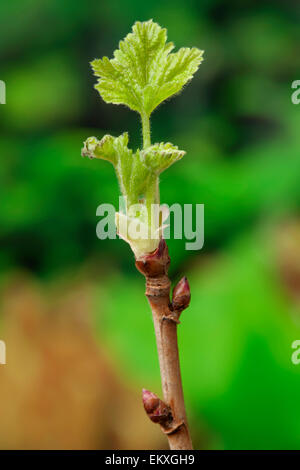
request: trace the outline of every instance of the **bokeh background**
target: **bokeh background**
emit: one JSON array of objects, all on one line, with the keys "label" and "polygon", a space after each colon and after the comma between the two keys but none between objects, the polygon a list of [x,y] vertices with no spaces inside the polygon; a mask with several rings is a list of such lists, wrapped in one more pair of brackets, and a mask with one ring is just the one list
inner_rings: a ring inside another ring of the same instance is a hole
[{"label": "bokeh background", "polygon": [[129,247],[121,240],[97,240],[96,235],[96,207],[103,202],[118,204],[118,189],[112,165],[80,158],[81,143],[90,135],[130,133],[130,145],[136,149],[142,140],[138,116],[125,108],[103,103],[93,87],[95,81],[88,62],[96,57],[111,56],[120,39],[128,33],[134,21],[152,18],[168,29],[169,38],[178,46],[196,46],[205,50],[205,59],[194,79],[179,96],[162,105],[152,118],[152,141],[170,141],[187,151],[187,156],[161,177],[161,202],[205,203],[205,247],[199,252],[185,250],[184,240],[170,240],[171,273],[173,283],[186,273],[191,283],[192,303],[184,314],[179,332],[182,371],[188,414],[195,445],[199,449],[300,449],[300,367],[291,363],[292,342],[300,337],[300,106],[291,104],[292,82],[300,77],[299,4],[296,0],[274,1],[169,0],[135,1],[14,0],[0,3],[0,79],[7,83],[7,105],[0,105],[0,218],[0,338],[7,343],[7,365],[0,365],[0,449],[165,449],[168,444],[158,428],[145,417],[141,401],[142,386],[161,394],[159,374],[151,316],[144,294],[144,280],[136,270]]}]

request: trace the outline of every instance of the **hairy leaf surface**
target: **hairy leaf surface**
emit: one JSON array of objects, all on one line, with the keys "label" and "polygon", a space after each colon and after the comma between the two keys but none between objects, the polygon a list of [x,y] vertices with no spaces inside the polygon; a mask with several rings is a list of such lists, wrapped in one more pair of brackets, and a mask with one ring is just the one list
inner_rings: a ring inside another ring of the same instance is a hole
[{"label": "hairy leaf surface", "polygon": [[123,104],[140,113],[149,116],[154,109],[163,101],[181,90],[184,85],[191,79],[198,68],[202,60],[203,51],[196,48],[182,48],[176,53],[171,52],[174,47],[173,43],[167,43],[167,32],[156,23],[151,20],[145,22],[136,22],[131,31],[119,45],[119,49],[114,52],[114,58],[110,60],[106,57],[94,60],[91,64],[95,74],[99,79],[95,87],[106,102],[117,104]]}]

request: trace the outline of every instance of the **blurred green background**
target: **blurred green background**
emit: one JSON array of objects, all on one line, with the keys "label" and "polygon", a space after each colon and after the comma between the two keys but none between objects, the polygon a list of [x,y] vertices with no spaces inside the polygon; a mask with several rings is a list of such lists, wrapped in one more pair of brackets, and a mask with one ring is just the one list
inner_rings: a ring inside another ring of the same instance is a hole
[{"label": "blurred green background", "polygon": [[170,240],[169,247],[172,261],[170,275],[174,283],[185,273],[191,282],[192,300],[190,308],[184,312],[179,332],[182,371],[188,414],[196,449],[300,449],[300,367],[291,362],[293,340],[300,339],[300,105],[291,104],[292,82],[300,77],[299,31],[300,9],[297,0],[276,1],[196,0],[136,1],[14,0],[0,4],[0,79],[7,83],[7,105],[0,105],[0,190],[1,200],[0,241],[0,290],[1,294],[0,339],[7,341],[7,364],[0,366],[0,449],[20,448],[129,449],[168,448],[158,428],[144,417],[140,392],[143,386],[161,395],[159,373],[151,315],[144,294],[144,280],[135,269],[130,248],[121,240],[98,240],[96,236],[96,207],[103,202],[118,204],[118,189],[112,165],[79,157],[82,143],[88,136],[129,132],[131,147],[138,148],[142,137],[137,115],[125,108],[103,103],[93,87],[95,81],[88,62],[97,57],[110,56],[120,40],[129,32],[134,21],[152,19],[168,29],[168,37],[178,47],[195,46],[205,50],[205,59],[198,73],[182,94],[162,105],[152,118],[152,141],[170,141],[187,151],[187,156],[161,177],[161,203],[205,203],[205,246],[200,252],[186,251],[184,240]]}]

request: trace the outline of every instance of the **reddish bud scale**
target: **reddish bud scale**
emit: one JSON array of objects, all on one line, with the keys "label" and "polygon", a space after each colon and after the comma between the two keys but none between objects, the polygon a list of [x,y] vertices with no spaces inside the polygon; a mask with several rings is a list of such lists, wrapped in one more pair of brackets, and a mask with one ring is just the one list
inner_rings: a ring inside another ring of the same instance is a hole
[{"label": "reddish bud scale", "polygon": [[147,254],[136,260],[136,267],[144,276],[149,277],[154,277],[161,276],[166,274],[170,263],[170,258],[168,252],[168,248],[166,243],[164,239],[161,239],[158,248],[152,253]]}]

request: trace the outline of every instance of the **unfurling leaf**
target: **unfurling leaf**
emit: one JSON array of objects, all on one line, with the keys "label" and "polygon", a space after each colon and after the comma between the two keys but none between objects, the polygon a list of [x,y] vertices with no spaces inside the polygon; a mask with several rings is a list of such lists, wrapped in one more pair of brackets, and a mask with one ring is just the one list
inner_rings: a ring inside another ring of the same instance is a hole
[{"label": "unfurling leaf", "polygon": [[136,22],[132,28],[132,32],[127,35],[124,40],[119,43],[119,49],[114,52],[114,58],[110,60],[106,57],[94,60],[91,64],[95,74],[99,79],[96,87],[105,102],[117,104],[123,104],[143,115],[150,116],[151,112],[163,101],[181,90],[184,85],[191,79],[198,68],[202,60],[203,51],[196,48],[183,48],[175,53],[170,53],[174,47],[173,43],[167,43],[167,31],[151,20],[144,22]]},{"label": "unfurling leaf", "polygon": [[141,152],[141,156],[147,168],[149,168],[153,173],[159,174],[185,155],[185,152],[178,149],[178,147],[170,143],[158,143],[160,144],[155,144],[145,149]]},{"label": "unfurling leaf", "polygon": [[146,191],[151,172],[142,161],[139,149],[135,154],[127,147],[128,143],[128,134],[124,133],[118,137],[114,137],[110,135],[105,135],[100,141],[95,137],[90,137],[84,142],[84,146],[82,150],[82,156],[110,161],[114,165],[115,169],[123,196],[127,196],[129,204],[133,204],[138,203],[140,197],[142,197]]},{"label": "unfurling leaf", "polygon": [[95,137],[90,137],[84,142],[84,146],[81,153],[83,157],[95,158],[109,161],[116,166],[118,159],[118,154],[127,149],[131,153],[127,147],[128,141],[128,135],[129,134],[125,133],[120,136],[116,138],[110,135],[105,135],[100,141]]}]

